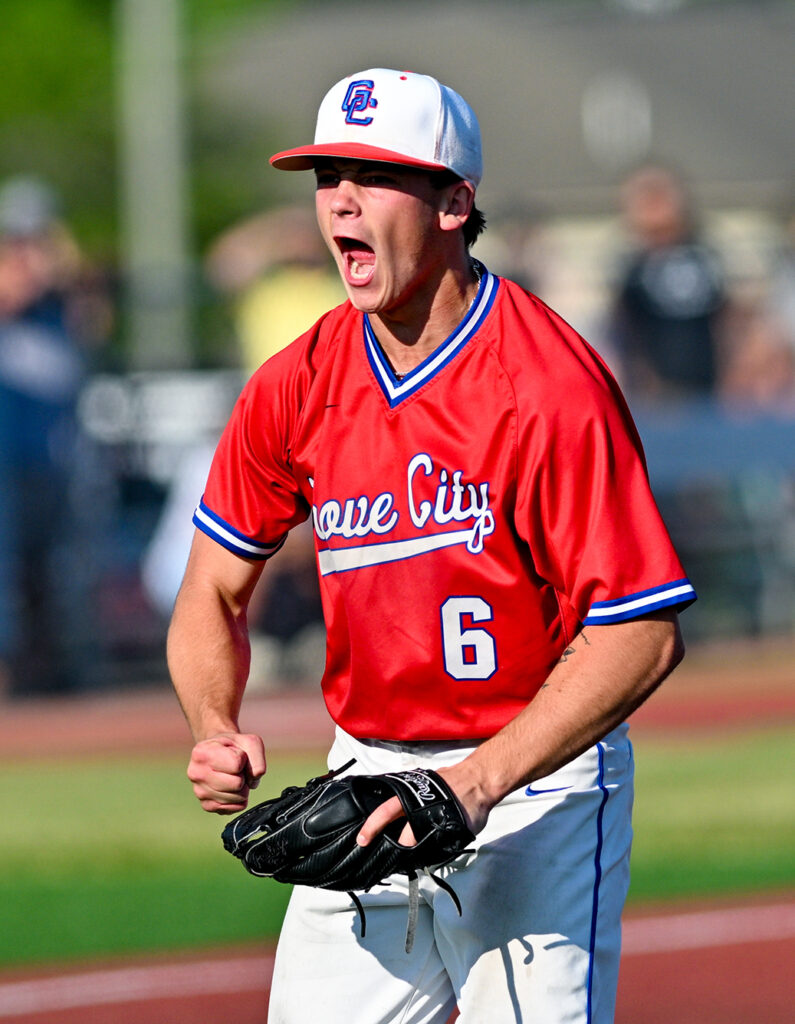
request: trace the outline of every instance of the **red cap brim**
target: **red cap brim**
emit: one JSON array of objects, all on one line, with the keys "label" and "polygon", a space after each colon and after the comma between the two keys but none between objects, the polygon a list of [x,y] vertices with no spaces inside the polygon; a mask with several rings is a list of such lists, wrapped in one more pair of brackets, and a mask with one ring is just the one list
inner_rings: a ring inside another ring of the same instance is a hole
[{"label": "red cap brim", "polygon": [[390,163],[435,171],[446,170],[445,165],[419,160],[398,152],[354,142],[341,142],[337,144],[333,143],[310,145],[280,152],[270,158],[270,164],[280,170],[295,171],[313,169],[316,157],[338,157]]}]

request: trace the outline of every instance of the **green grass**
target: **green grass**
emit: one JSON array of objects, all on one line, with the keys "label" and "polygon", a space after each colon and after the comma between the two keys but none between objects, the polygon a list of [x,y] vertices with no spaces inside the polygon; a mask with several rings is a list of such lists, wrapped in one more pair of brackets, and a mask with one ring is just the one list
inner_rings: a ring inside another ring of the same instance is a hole
[{"label": "green grass", "polygon": [[[289,892],[285,886],[252,877],[221,848],[220,833],[226,819],[202,813],[192,796],[181,758],[121,757],[0,764],[6,794],[0,850],[0,965],[180,948],[203,947],[265,939],[277,933]],[[638,764],[631,900],[637,902],[775,888],[795,885],[795,789],[790,765],[795,729],[789,728],[689,743],[641,739],[635,744]],[[277,756],[255,797],[263,799],[323,769],[322,758],[290,758]]]},{"label": "green grass", "polygon": [[780,729],[685,742],[642,740],[636,743],[636,797],[634,819],[636,837],[633,845],[631,901],[646,901],[693,895],[703,896],[790,886],[795,882],[795,776],[792,769],[792,752],[795,747],[795,729]]},{"label": "green grass", "polygon": [[[222,847],[220,832],[228,819],[203,813],[191,792],[182,758],[116,758],[0,765],[0,773],[8,787],[0,852],[0,965],[178,948],[206,947],[276,936],[290,892],[286,885],[251,877]],[[323,759],[278,757],[256,793],[257,801],[276,794],[285,786],[324,770]]]}]

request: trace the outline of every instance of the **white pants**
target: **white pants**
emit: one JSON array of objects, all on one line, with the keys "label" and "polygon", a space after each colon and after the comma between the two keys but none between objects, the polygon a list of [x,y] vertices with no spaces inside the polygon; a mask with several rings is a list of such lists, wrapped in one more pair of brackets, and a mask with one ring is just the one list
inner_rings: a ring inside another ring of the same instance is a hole
[{"label": "white pants", "polygon": [[[277,949],[268,1024],[443,1024],[457,1003],[462,1024],[608,1024],[613,1020],[620,951],[620,918],[628,886],[633,776],[632,751],[625,724],[560,771],[511,794],[496,806],[472,850],[438,872],[455,889],[464,910],[460,918],[451,897],[427,876],[420,876],[420,912],[412,953],[405,953],[408,884],[402,875],[361,895],[366,917],[366,936],[361,938],[358,913],[347,894],[295,886]],[[351,773],[378,773],[420,766],[438,768],[463,759],[473,747],[446,743],[399,744],[356,740],[339,730],[328,760],[332,769],[356,757]]]}]

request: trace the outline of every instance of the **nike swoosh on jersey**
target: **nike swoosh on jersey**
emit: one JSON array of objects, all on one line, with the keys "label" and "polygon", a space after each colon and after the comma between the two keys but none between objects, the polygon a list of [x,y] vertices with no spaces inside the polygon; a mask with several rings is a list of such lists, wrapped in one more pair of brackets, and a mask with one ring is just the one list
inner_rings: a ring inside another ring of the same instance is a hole
[{"label": "nike swoosh on jersey", "polygon": [[525,791],[526,795],[531,796],[566,791],[574,788],[570,785],[568,786],[538,789],[534,789],[532,786],[528,786]]}]

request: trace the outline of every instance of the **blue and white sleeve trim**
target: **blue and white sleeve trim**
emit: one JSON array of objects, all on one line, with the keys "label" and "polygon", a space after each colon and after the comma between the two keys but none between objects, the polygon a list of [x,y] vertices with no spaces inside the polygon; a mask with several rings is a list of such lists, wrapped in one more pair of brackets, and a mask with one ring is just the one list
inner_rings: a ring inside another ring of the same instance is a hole
[{"label": "blue and white sleeve trim", "polygon": [[263,560],[268,559],[280,549],[286,539],[286,535],[274,544],[264,544],[245,536],[223,520],[213,512],[201,501],[195,510],[193,517],[193,522],[196,527],[227,549],[235,554],[248,559]]},{"label": "blue and white sleeve trim", "polygon": [[594,602],[583,621],[584,625],[608,624],[630,620],[660,609],[678,606],[683,607],[695,601],[697,596],[691,583],[686,577],[654,588],[629,595],[625,597],[603,602]]}]

